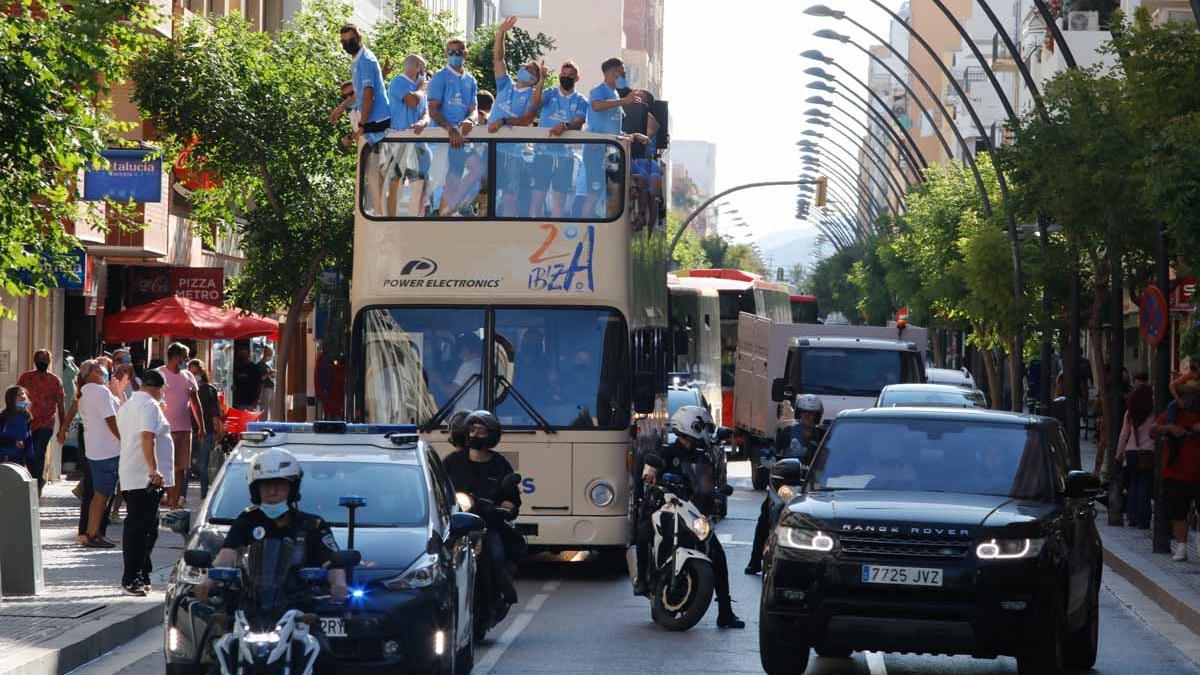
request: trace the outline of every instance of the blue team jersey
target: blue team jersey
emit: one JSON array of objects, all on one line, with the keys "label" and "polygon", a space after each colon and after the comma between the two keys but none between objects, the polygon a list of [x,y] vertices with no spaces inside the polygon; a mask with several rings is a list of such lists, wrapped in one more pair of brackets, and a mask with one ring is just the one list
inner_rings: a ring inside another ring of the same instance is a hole
[{"label": "blue team jersey", "polygon": [[[586,120],[589,106],[586,98],[578,92],[573,92],[566,94],[558,87],[543,89],[543,101],[538,126],[542,128],[550,128],[562,123],[569,123],[579,120]],[[537,150],[545,154],[552,155],[566,155],[571,149],[563,143],[538,144]]]},{"label": "blue team jersey", "polygon": [[598,112],[593,109],[590,104],[599,101],[615,101],[621,99],[616,90],[602,82],[591,90],[588,99],[589,104],[587,114],[587,131],[595,133],[620,134],[622,129],[622,124],[624,116],[624,109],[619,106],[603,111]]},{"label": "blue team jersey", "polygon": [[388,119],[391,114],[386,86],[384,82],[381,68],[375,55],[364,45],[351,63],[353,88],[359,107],[364,99],[364,89],[369,88],[373,89],[373,107],[369,118],[360,120],[364,124],[382,121]]},{"label": "blue team jersey", "polygon": [[506,74],[497,79],[497,90],[493,107],[488,116],[489,123],[501,118],[519,118],[527,113],[534,91],[533,86],[522,88],[516,87],[511,77]]},{"label": "blue team jersey", "polygon": [[426,97],[422,96],[416,108],[409,107],[403,98],[411,93],[419,92],[419,84],[411,80],[402,73],[392,78],[388,88],[388,96],[390,104],[391,116],[390,128],[394,130],[407,130],[422,119],[428,110],[428,102]]},{"label": "blue team jersey", "polygon": [[437,101],[441,102],[441,114],[448,123],[456,126],[466,119],[469,108],[476,105],[476,99],[478,92],[477,80],[468,72],[464,71],[461,75],[447,66],[435,74],[429,85],[428,101]]}]

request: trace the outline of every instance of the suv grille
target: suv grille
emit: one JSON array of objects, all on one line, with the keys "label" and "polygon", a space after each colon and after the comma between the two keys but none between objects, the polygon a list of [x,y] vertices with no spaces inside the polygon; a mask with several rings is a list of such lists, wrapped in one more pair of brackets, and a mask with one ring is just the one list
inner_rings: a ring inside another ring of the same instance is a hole
[{"label": "suv grille", "polygon": [[842,551],[855,555],[872,556],[892,556],[939,560],[960,560],[966,558],[972,548],[972,542],[968,540],[949,538],[925,538],[881,535],[857,532],[853,533],[841,532],[838,538]]}]

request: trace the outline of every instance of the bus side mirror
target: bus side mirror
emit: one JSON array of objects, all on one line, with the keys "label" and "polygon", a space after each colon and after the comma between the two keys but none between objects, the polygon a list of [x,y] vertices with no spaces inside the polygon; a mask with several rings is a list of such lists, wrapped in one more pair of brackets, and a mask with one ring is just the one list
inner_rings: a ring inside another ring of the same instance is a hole
[{"label": "bus side mirror", "polygon": [[635,413],[641,415],[647,415],[654,412],[656,398],[655,373],[647,371],[635,373],[633,387],[633,404]]}]

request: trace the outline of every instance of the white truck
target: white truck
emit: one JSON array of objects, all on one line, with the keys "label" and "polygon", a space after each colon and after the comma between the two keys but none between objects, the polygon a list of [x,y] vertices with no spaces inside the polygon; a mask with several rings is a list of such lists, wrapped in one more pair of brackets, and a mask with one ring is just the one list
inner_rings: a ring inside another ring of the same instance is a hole
[{"label": "white truck", "polygon": [[751,460],[754,489],[765,489],[770,470],[761,464],[763,454],[773,455],[779,421],[779,402],[793,402],[799,394],[813,394],[820,397],[824,405],[825,419],[830,420],[843,410],[870,407],[884,386],[893,384],[925,382],[926,329],[894,324],[886,327],[812,324],[782,324],[744,312],[739,316],[734,399],[734,443],[740,445],[740,453]]}]

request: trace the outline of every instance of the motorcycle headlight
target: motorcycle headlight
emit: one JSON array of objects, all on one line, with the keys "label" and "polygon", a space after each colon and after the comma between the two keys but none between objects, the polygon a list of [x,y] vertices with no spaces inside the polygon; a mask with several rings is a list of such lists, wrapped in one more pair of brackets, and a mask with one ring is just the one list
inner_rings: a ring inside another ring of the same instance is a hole
[{"label": "motorcycle headlight", "polygon": [[976,548],[976,555],[978,559],[987,560],[1018,559],[1037,557],[1041,552],[1045,543],[1045,538],[1018,538],[1014,539],[992,539],[978,544]]},{"label": "motorcycle headlight", "polygon": [[427,553],[418,558],[403,574],[384,582],[386,587],[393,590],[415,589],[429,587],[442,579],[442,573],[437,555]]},{"label": "motorcycle headlight", "polygon": [[615,498],[615,491],[609,483],[601,481],[593,485],[590,490],[588,496],[591,503],[597,507],[603,508],[609,506]]},{"label": "motorcycle headlight", "polygon": [[777,491],[777,494],[784,503],[790,502],[795,495],[795,491],[791,485],[781,485]]},{"label": "motorcycle headlight", "polygon": [[699,540],[703,541],[707,539],[711,533],[711,525],[706,516],[699,516],[692,521],[692,528]]},{"label": "motorcycle headlight", "polygon": [[473,506],[473,500],[470,495],[466,493],[459,492],[455,495],[457,504],[462,512],[469,512]]},{"label": "motorcycle headlight", "polygon": [[833,537],[821,531],[796,528],[782,525],[777,528],[776,534],[778,542],[784,547],[799,550],[822,552],[830,552],[835,548],[836,543]]}]

